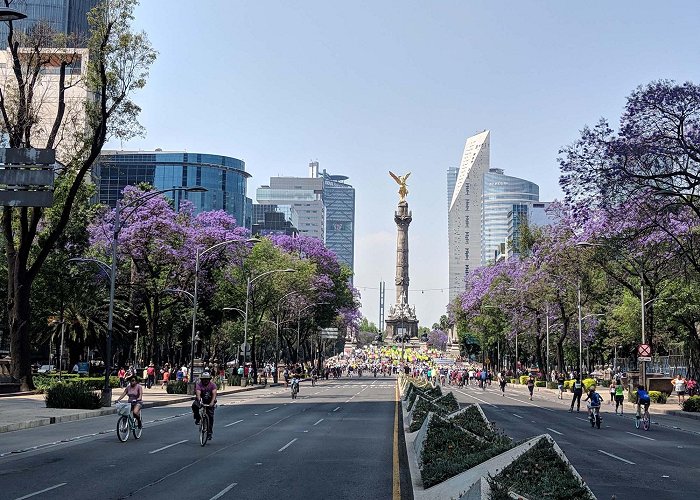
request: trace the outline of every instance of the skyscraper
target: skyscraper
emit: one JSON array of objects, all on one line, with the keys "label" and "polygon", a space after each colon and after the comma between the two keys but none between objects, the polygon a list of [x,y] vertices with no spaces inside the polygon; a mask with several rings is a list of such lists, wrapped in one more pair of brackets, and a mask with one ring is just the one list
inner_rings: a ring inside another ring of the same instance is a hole
[{"label": "skyscraper", "polygon": [[176,187],[204,186],[208,192],[192,193],[176,191],[174,200],[176,209],[182,200],[186,199],[193,203],[198,211],[223,210],[235,217],[238,225],[250,228],[252,215],[252,200],[247,197],[247,180],[251,175],[245,171],[245,163],[238,159],[220,155],[154,150],[156,151],[103,151],[93,169],[93,176],[99,188],[98,201],[113,207],[125,186],[147,183],[160,190]]},{"label": "skyscraper", "polygon": [[490,163],[490,132],[486,130],[467,139],[452,195],[448,212],[449,283],[450,291],[449,296],[450,302],[465,290],[465,276],[471,270],[481,266],[481,205],[484,174],[488,171]]},{"label": "skyscraper", "polygon": [[[11,5],[12,8],[26,14],[28,18],[13,22],[13,29],[26,32],[39,22],[45,22],[56,32],[76,36],[79,46],[86,47],[85,43],[89,37],[89,26],[86,14],[102,0],[14,0]],[[1,22],[0,27],[0,43],[7,44],[8,27],[7,23]]]},{"label": "skyscraper", "polygon": [[516,204],[539,201],[539,187],[530,181],[506,175],[502,169],[492,168],[484,174],[483,187],[481,231],[481,265],[486,265],[495,261],[495,255],[500,252],[502,247],[508,238],[509,228],[508,223],[510,214]]},{"label": "skyscraper", "polygon": [[333,175],[324,170],[318,173],[318,162],[310,162],[310,175],[315,176],[320,176],[324,182],[322,198],[325,206],[326,225],[325,230],[325,245],[336,254],[341,262],[354,270],[354,238],[355,216],[355,188],[347,183],[348,177],[343,175]]},{"label": "skyscraper", "polygon": [[451,204],[452,198],[457,181],[459,171],[459,167],[449,167],[447,171],[447,206],[449,210]]}]

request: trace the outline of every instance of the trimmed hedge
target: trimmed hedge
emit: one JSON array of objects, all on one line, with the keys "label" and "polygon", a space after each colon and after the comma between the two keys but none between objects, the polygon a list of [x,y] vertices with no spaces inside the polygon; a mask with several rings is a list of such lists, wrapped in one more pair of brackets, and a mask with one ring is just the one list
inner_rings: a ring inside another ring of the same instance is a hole
[{"label": "trimmed hedge", "polygon": [[547,388],[552,389],[558,389],[558,386],[557,382],[553,382],[549,381],[551,382],[547,382]]},{"label": "trimmed hedge", "polygon": [[510,438],[494,430],[487,421],[486,422],[475,405],[470,406],[464,411],[450,420],[464,429],[469,431],[474,434],[490,441],[496,441],[504,438],[510,442]]},{"label": "trimmed hedge", "polygon": [[463,431],[453,423],[439,418],[434,418],[430,422],[422,454],[420,458],[422,466],[421,475],[424,487],[428,488],[475,466],[511,448],[514,444],[509,440],[481,441]]},{"label": "trimmed hedge", "polygon": [[529,375],[521,375],[519,378],[519,384],[524,385],[526,384],[528,379],[529,379]]},{"label": "trimmed hedge", "polygon": [[568,466],[558,455],[549,440],[543,439],[509,465],[499,474],[494,477],[489,475],[487,479],[491,488],[491,500],[511,500],[510,491],[529,498],[560,500],[569,499],[593,500],[592,496],[577,477],[573,475]]},{"label": "trimmed hedge", "polygon": [[683,405],[683,411],[690,412],[700,412],[700,396],[693,396],[686,399]]},{"label": "trimmed hedge", "polygon": [[546,387],[546,384],[548,384],[544,381],[539,380],[535,381],[535,386],[538,387]]},{"label": "trimmed hedge", "polygon": [[[584,391],[587,391],[590,386],[592,385],[596,385],[596,379],[587,378],[582,380],[582,383],[584,387]],[[565,380],[564,385],[564,389],[573,392],[573,387],[575,380],[576,379],[573,379],[569,380]]]},{"label": "trimmed hedge", "polygon": [[[77,383],[85,385],[89,387],[93,390],[101,390],[104,385],[104,377],[79,377],[75,374],[70,377],[64,374],[62,382],[59,382],[58,377],[53,375],[48,376],[40,375],[35,375],[33,379],[36,389],[44,393],[51,387],[59,383],[70,384],[75,384]],[[110,388],[119,388],[119,378],[115,376],[110,376]]]},{"label": "trimmed hedge", "polygon": [[513,378],[509,378],[508,381],[508,383],[512,384],[516,384],[517,383],[517,379]]},{"label": "trimmed hedge", "polygon": [[410,411],[415,401],[417,395],[420,394],[427,398],[431,400],[442,396],[442,391],[440,386],[433,387],[429,387],[425,389],[420,389],[413,384],[413,390],[410,391],[408,397],[408,404],[407,409]]},{"label": "trimmed hedge", "polygon": [[[650,401],[655,404],[665,404],[667,400],[667,395],[661,392],[657,391],[649,391]],[[628,399],[632,404],[637,404],[637,391],[628,392]]]},{"label": "trimmed hedge", "polygon": [[166,392],[169,394],[187,394],[187,383],[183,381],[173,381],[168,383],[166,386]]},{"label": "trimmed hedge", "polygon": [[433,401],[429,401],[423,398],[420,398],[413,409],[411,422],[409,428],[409,432],[414,432],[420,429],[430,411],[443,416],[458,410],[459,404],[451,391],[445,395]]},{"label": "trimmed hedge", "polygon": [[89,384],[84,384],[80,382],[73,382],[69,383],[63,382],[58,382],[47,388],[45,399],[47,408],[91,409],[98,409],[101,405],[100,397],[92,390]]}]

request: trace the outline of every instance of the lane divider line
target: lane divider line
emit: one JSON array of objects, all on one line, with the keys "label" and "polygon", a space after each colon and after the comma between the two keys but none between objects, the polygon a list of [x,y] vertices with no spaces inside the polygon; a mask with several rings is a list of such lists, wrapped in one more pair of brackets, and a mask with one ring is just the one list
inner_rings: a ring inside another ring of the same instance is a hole
[{"label": "lane divider line", "polygon": [[296,441],[299,439],[297,438],[295,438],[278,450],[278,452],[282,452],[283,451]]},{"label": "lane divider line", "polygon": [[331,411],[335,412],[338,411],[340,408],[341,407],[337,407],[333,410]]},{"label": "lane divider line", "polygon": [[209,499],[212,500],[217,500],[220,498],[238,484],[236,483],[232,483],[229,485],[217,494]]},{"label": "lane divider line", "polygon": [[655,439],[634,433],[632,432],[626,431],[626,433],[640,438],[648,440],[655,441]]},{"label": "lane divider line", "polygon": [[320,419],[312,425],[314,426],[318,425],[320,423],[325,419],[322,418]]},{"label": "lane divider line", "polygon": [[631,465],[635,465],[635,463],[626,459],[620,457],[615,455],[599,449],[598,451],[608,456],[616,459]]},{"label": "lane divider line", "polygon": [[165,446],[149,452],[149,454],[153,454],[164,450],[183,443],[189,441],[186,439]]},{"label": "lane divider line", "polygon": [[547,427],[546,429],[554,433],[559,435],[563,435],[564,434],[554,429],[550,428]]},{"label": "lane divider line", "polygon": [[229,427],[239,423],[243,421],[243,419],[236,421],[225,425],[224,427]]},{"label": "lane divider line", "polygon": [[44,489],[39,491],[37,491],[21,497],[19,497],[14,500],[23,500],[43,493],[49,491],[56,489],[63,486],[67,484],[66,482],[63,482]]},{"label": "lane divider line", "polygon": [[280,407],[276,407],[269,409],[264,412],[267,413],[268,413],[275,410],[279,408]]},{"label": "lane divider line", "polygon": [[523,417],[517,414],[513,413],[513,417],[514,416],[520,419],[523,419]]}]

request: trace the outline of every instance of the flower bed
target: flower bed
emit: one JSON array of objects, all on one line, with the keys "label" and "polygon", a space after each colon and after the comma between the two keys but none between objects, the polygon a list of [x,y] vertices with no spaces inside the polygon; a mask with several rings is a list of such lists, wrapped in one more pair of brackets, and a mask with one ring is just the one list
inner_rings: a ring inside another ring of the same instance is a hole
[{"label": "flower bed", "polygon": [[478,439],[474,436],[464,431],[454,423],[435,416],[429,424],[425,441],[420,459],[421,467],[421,476],[424,487],[427,488],[444,481],[512,448],[513,444],[508,438],[491,441]]},{"label": "flower bed", "polygon": [[409,428],[409,432],[415,432],[419,430],[426,418],[429,412],[433,412],[440,415],[446,415],[459,409],[459,404],[451,391],[445,395],[433,401],[429,401],[423,397],[417,398],[417,400],[411,414],[412,418]]},{"label": "flower bed", "polygon": [[543,439],[509,465],[497,476],[488,478],[491,491],[490,500],[511,500],[510,490],[531,499],[542,498],[557,500],[571,499],[594,500],[588,490],[572,472],[569,467],[556,452],[551,441]]},{"label": "flower bed", "polygon": [[419,394],[430,400],[437,398],[443,395],[440,386],[433,387],[429,387],[425,389],[421,389],[414,385],[409,387],[407,410],[408,409],[410,411],[414,403],[416,398]]},{"label": "flower bed", "polygon": [[468,407],[450,420],[464,429],[478,436],[490,441],[502,439],[511,440],[507,436],[494,430],[488,421],[485,421],[481,413],[475,404]]}]

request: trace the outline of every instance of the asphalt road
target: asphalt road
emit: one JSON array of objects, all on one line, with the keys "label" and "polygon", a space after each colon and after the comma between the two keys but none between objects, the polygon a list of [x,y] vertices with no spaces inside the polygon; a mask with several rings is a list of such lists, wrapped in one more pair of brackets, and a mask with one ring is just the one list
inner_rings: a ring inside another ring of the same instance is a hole
[{"label": "asphalt road", "polygon": [[603,404],[601,414],[603,419],[601,430],[591,428],[583,401],[580,413],[568,413],[572,394],[562,401],[547,391],[536,392],[533,401],[529,401],[526,390],[507,386],[504,398],[494,383],[484,391],[474,386],[461,389],[449,387],[461,403],[480,403],[488,418],[515,440],[520,440],[549,432],[599,499],[610,499],[615,495],[616,500],[650,498],[657,500],[671,499],[700,498],[700,422],[680,417],[652,415],[652,425],[649,431],[637,430],[634,425],[634,406],[626,402],[624,416],[615,416],[614,405]]},{"label": "asphalt road", "polygon": [[3,434],[0,440],[0,495],[3,499],[80,498],[147,498],[151,500],[181,498],[212,499],[238,498],[341,499],[391,499],[396,489],[394,436],[396,412],[394,379],[365,377],[318,383],[316,387],[303,383],[297,400],[292,402],[288,390],[278,387],[221,397],[216,411],[213,441],[201,448],[188,403],[144,410],[144,429],[142,439],[120,443],[116,436],[116,416],[101,417]]}]

